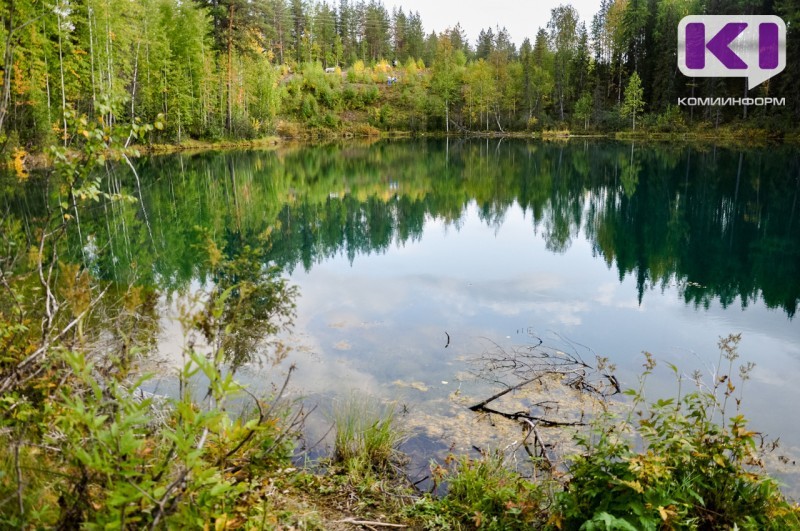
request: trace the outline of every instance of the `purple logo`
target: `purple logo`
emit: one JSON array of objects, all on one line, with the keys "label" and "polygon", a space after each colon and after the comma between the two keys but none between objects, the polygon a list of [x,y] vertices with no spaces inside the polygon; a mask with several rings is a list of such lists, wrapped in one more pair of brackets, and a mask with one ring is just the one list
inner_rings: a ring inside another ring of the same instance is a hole
[{"label": "purple logo", "polygon": [[778,74],[786,67],[786,25],[778,16],[705,16],[699,15],[685,17],[679,24],[678,33],[678,66],[683,74],[692,77],[747,77],[749,90]]}]

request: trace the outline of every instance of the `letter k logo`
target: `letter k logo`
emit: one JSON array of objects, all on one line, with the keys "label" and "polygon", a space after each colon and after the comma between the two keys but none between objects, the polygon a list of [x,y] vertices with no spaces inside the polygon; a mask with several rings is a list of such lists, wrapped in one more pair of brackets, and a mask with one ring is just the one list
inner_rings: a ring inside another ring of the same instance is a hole
[{"label": "letter k logo", "polygon": [[726,24],[706,45],[705,38],[705,23],[691,23],[686,25],[686,66],[690,69],[705,69],[706,57],[705,50],[708,49],[727,69],[738,70],[748,69],[748,65],[735,53],[728,46],[748,27],[748,23],[738,23],[733,22]]}]

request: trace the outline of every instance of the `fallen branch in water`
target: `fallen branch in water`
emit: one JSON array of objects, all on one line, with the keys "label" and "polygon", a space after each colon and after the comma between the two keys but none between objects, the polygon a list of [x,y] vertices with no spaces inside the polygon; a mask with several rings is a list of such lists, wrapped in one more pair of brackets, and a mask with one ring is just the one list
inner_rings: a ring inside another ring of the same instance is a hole
[{"label": "fallen branch in water", "polygon": [[[607,360],[598,356],[596,367],[586,363],[576,351],[571,353],[545,346],[540,338],[535,337],[536,344],[507,350],[493,341],[493,347],[473,362],[481,366],[474,374],[482,379],[504,385],[504,389],[470,407],[470,410],[496,413],[507,418],[518,419],[523,417],[552,426],[575,425],[582,425],[582,423],[567,423],[540,418],[528,413],[504,413],[486,407],[491,403],[510,393],[536,382],[542,382],[545,377],[554,377],[564,386],[600,399],[622,392],[619,383],[611,371],[604,371],[607,367]],[[520,379],[516,383],[508,382],[509,379]]]},{"label": "fallen branch in water", "polygon": [[587,425],[582,421],[573,421],[569,422],[552,420],[532,415],[526,412],[522,412],[508,413],[483,406],[472,410],[491,414],[495,414],[511,420],[517,420],[524,419],[530,421],[534,421],[546,427],[569,427],[582,426]]},{"label": "fallen branch in water", "polygon": [[541,375],[532,378],[524,381],[518,384],[508,388],[500,392],[495,394],[483,401],[468,408],[473,411],[482,411],[484,407],[489,403],[503,396],[508,393],[521,388],[539,379],[543,376]]},{"label": "fallen branch in water", "polygon": [[[523,418],[522,420],[529,426],[529,430],[522,444],[528,454],[533,458],[539,457],[544,459],[550,469],[553,469],[553,464],[548,455],[546,446],[539,434],[537,429],[537,425],[529,419]],[[527,445],[527,439],[532,433],[534,436],[534,448],[539,447],[540,454],[538,456],[534,453],[531,453]]]},{"label": "fallen branch in water", "polygon": [[[524,450],[531,459],[534,476],[538,464],[552,471],[556,465],[548,452],[553,446],[547,444],[542,436],[541,428],[576,429],[587,425],[586,408],[599,403],[604,409],[606,399],[621,392],[620,384],[613,374],[614,369],[607,359],[597,355],[587,347],[563,340],[567,347],[557,348],[544,345],[542,339],[530,334],[534,341],[529,345],[506,347],[490,340],[491,346],[478,358],[471,360],[473,365],[472,374],[485,381],[502,386],[501,390],[469,407],[472,412],[486,413],[493,426],[493,415],[520,423],[526,432],[523,441],[517,445],[515,451]],[[581,355],[585,349],[594,354],[595,363],[587,363]]]}]

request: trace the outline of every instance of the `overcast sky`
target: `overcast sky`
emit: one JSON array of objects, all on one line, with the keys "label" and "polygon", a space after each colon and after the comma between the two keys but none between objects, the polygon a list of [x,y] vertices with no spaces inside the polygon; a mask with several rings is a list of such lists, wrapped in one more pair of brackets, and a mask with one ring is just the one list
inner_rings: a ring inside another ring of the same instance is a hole
[{"label": "overcast sky", "polygon": [[506,28],[515,44],[520,45],[525,37],[530,37],[532,42],[539,27],[545,27],[550,17],[551,10],[561,4],[570,4],[575,7],[586,26],[590,29],[591,19],[600,7],[600,0],[413,0],[384,0],[384,5],[391,11],[393,6],[402,7],[405,13],[419,11],[426,35],[432,31],[439,32],[460,22],[473,46],[481,29],[498,26]]}]

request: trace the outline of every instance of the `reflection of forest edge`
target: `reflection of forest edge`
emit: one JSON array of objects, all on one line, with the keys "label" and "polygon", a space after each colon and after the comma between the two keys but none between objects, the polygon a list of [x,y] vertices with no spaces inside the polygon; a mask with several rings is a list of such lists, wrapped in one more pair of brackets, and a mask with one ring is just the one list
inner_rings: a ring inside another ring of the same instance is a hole
[{"label": "reflection of forest edge", "polygon": [[[553,252],[564,252],[583,230],[594,249],[623,278],[630,274],[637,279],[639,301],[649,289],[678,283],[686,303],[705,306],[717,298],[724,307],[739,298],[744,306],[762,298],[769,308],[782,308],[793,317],[800,297],[800,234],[794,226],[800,191],[800,162],[788,148],[736,152],[715,148],[699,151],[686,148],[594,142],[547,144],[501,140],[389,141],[367,146],[350,144],[288,149],[275,152],[249,151],[156,157],[139,161],[141,191],[122,169],[104,178],[110,190],[126,190],[143,201],[139,204],[98,202],[81,220],[82,246],[77,233],[70,234],[76,259],[83,253],[98,276],[123,281],[132,277],[167,290],[182,289],[192,278],[208,278],[200,232],[209,232],[226,255],[237,256],[246,245],[266,250],[270,260],[286,270],[313,265],[343,252],[352,262],[358,254],[378,253],[420,238],[427,219],[443,220],[457,229],[469,204],[476,203],[481,220],[490,226],[501,227],[506,211],[516,203],[531,217],[532,226]],[[3,208],[22,216],[36,216],[44,202],[43,189],[33,179],[23,194],[10,186],[3,186]]]}]

